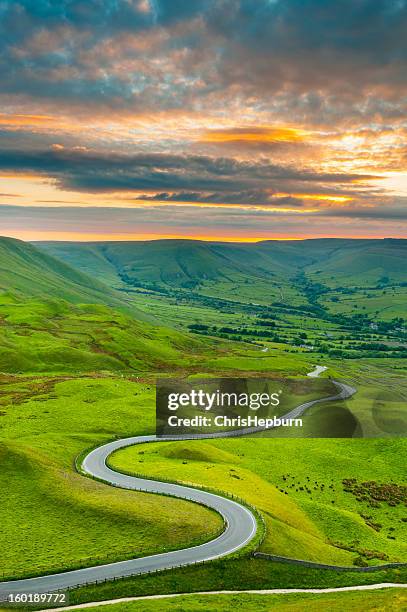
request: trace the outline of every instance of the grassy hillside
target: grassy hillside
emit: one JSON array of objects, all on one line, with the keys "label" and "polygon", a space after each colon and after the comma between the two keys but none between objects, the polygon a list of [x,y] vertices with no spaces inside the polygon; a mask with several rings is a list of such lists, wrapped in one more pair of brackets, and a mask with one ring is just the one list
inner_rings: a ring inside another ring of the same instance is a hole
[{"label": "grassy hillside", "polygon": [[329,285],[335,287],[342,285],[349,286],[361,285],[366,286],[382,283],[385,276],[388,280],[386,282],[406,282],[406,268],[405,263],[407,256],[407,240],[397,239],[385,239],[383,240],[349,240],[329,252],[326,257],[322,252],[319,259],[305,269],[310,276],[318,275],[323,279],[327,279]]},{"label": "grassy hillside", "polygon": [[364,284],[378,282],[384,275],[395,281],[405,280],[405,258],[407,254],[407,240],[387,239],[383,240],[321,239],[298,241],[265,241],[251,244],[208,242],[179,239],[136,242],[64,243],[53,242],[37,243],[41,248],[86,272],[91,272],[101,277],[119,279],[126,284],[154,283],[182,288],[194,287],[206,281],[224,281],[247,277],[273,280],[296,276],[300,270],[312,274],[320,274],[325,278],[336,274],[333,285],[353,283]]},{"label": "grassy hillside", "polygon": [[43,250],[120,290],[128,299],[142,308],[149,297],[140,300],[141,295],[158,295],[165,307],[169,299],[212,307],[224,311],[230,303],[255,304],[272,308],[274,312],[287,314],[287,309],[319,308],[319,314],[352,316],[356,314],[366,314],[375,321],[407,316],[405,305],[407,300],[407,275],[405,267],[407,252],[407,240],[395,239],[374,240],[350,239],[317,239],[300,241],[265,241],[252,244],[208,242],[192,240],[162,240],[139,242],[63,243],[51,242],[38,244]]},{"label": "grassy hillside", "polygon": [[96,303],[106,303],[112,301],[119,305],[118,296],[114,296],[112,290],[79,271],[69,266],[57,259],[44,253],[33,245],[15,239],[0,237],[0,289],[1,293],[12,292],[18,297],[51,297],[63,299],[70,302],[77,303],[91,302]]},{"label": "grassy hillside", "polygon": [[[362,502],[349,491],[342,481],[355,478],[360,482],[373,481],[380,483],[403,483],[403,468],[396,459],[406,451],[405,439],[389,441],[377,440],[296,440],[260,438],[231,438],[222,440],[212,440],[151,444],[124,449],[113,454],[109,461],[115,469],[188,482],[194,482],[239,495],[258,508],[265,518],[268,532],[260,550],[269,553],[333,564],[346,565],[361,562],[379,564],[388,559],[401,561],[407,557],[407,526],[404,520],[405,510],[403,502],[392,505],[392,497],[374,507],[368,495]],[[392,468],[390,478],[389,464]]]},{"label": "grassy hillside", "polygon": [[161,598],[157,600],[145,600],[129,602],[122,602],[107,606],[100,605],[88,608],[92,610],[119,612],[134,612],[139,611],[142,604],[143,612],[183,612],[187,610],[195,612],[210,612],[214,610],[225,612],[236,609],[248,612],[268,612],[273,609],[282,612],[318,612],[322,610],[329,610],[333,612],[354,612],[404,610],[407,606],[407,596],[405,589],[399,588],[377,590],[375,591],[334,593],[322,594],[309,593],[303,594],[270,595],[264,594],[218,594],[190,595],[173,598]]},{"label": "grassy hillside", "polygon": [[56,300],[13,302],[4,303],[0,295],[0,371],[15,373],[67,372],[76,373],[103,371],[115,372],[152,370],[157,371],[180,367],[184,364],[187,356],[193,363],[195,354],[200,355],[203,343],[171,329],[147,324],[111,308],[96,304],[84,305],[72,305]]},{"label": "grassy hillside", "polygon": [[[138,244],[140,251],[149,248],[135,263],[133,244],[59,245],[69,263],[63,263],[29,245],[4,238],[1,242],[0,291],[0,373],[0,393],[1,477],[10,491],[10,503],[3,507],[0,518],[5,527],[2,548],[7,550],[7,573],[14,575],[24,572],[73,567],[92,558],[103,563],[108,534],[113,533],[115,558],[162,549],[164,540],[171,548],[185,544],[185,538],[202,538],[219,526],[212,513],[192,514],[188,504],[108,489],[99,483],[85,480],[73,471],[74,457],[85,449],[113,437],[153,431],[155,375],[267,376],[273,373],[298,377],[322,362],[330,369],[323,375],[346,376],[359,390],[351,409],[375,436],[384,393],[389,386],[398,392],[391,400],[396,425],[405,392],[405,369],[398,355],[346,360],[331,355],[327,351],[340,346],[357,356],[356,342],[366,341],[366,326],[347,327],[352,318],[331,318],[332,310],[340,311],[343,301],[330,301],[336,295],[357,300],[363,291],[354,296],[329,287],[330,271],[322,284],[299,269],[304,263],[311,269],[319,261],[333,261],[335,248],[343,254],[347,241],[308,241],[301,252],[297,243],[263,243],[256,245],[229,245],[176,241]],[[368,563],[404,558],[400,505],[371,509],[342,488],[342,479],[375,480],[386,485],[399,481],[401,441],[388,440],[372,447],[355,445],[356,440],[241,440],[150,446],[143,454],[124,457],[130,470],[198,482],[240,494],[261,509],[269,527],[263,550],[338,563],[353,563],[357,557]],[[403,335],[398,324],[369,332],[394,347]],[[213,572],[211,581],[219,587],[230,569],[226,560],[220,574],[211,566],[186,570],[184,574]],[[173,328],[153,325],[137,317],[139,308],[172,324]],[[308,493],[307,475],[326,487]],[[245,560],[241,560],[239,586],[246,585]],[[287,471],[295,478],[295,488],[285,486]],[[246,560],[253,568],[249,584],[261,563]],[[374,287],[385,300],[390,289]],[[33,527],[37,535],[27,544],[27,535]],[[63,537],[58,536],[59,525],[64,525]],[[323,275],[317,268],[312,277]],[[152,515],[157,524],[150,528]]]},{"label": "grassy hillside", "polygon": [[161,370],[170,364],[179,365],[187,353],[192,357],[195,351],[200,352],[202,342],[170,329],[151,324],[152,317],[125,301],[121,295],[91,277],[44,253],[32,245],[14,239],[0,238],[0,372],[84,372],[106,370],[111,372],[148,369]]},{"label": "grassy hillside", "polygon": [[[86,373],[103,371],[112,372],[177,371],[181,373],[202,371],[203,362],[208,370],[230,372],[244,369],[264,371],[271,368],[277,371],[306,372],[311,367],[303,360],[298,361],[288,355],[260,354],[258,348],[216,341],[144,321],[139,308],[133,304],[127,309],[127,303],[102,284],[43,253],[33,246],[18,241],[3,239],[0,241],[2,266],[0,270],[0,371],[14,373]],[[144,303],[145,317],[151,318],[152,309]],[[162,310],[158,309],[154,320],[162,319]],[[107,305],[99,303],[106,300]]]},{"label": "grassy hillside", "polygon": [[1,575],[12,577],[37,574],[145,555],[183,546],[196,538],[201,541],[216,536],[223,523],[217,514],[201,506],[194,506],[194,513],[187,501],[112,488],[81,476],[74,469],[75,457],[85,449],[104,442],[116,435],[121,436],[144,433],[153,427],[153,388],[151,384],[119,379],[22,378],[2,376],[0,400],[0,489],[7,492],[7,503],[1,506],[0,548],[2,552],[0,567]]},{"label": "grassy hillside", "polygon": [[[114,292],[98,282],[28,245],[19,241],[3,239],[0,241],[2,258],[0,302],[0,372],[21,373],[73,373],[77,374],[103,371],[112,373],[153,371],[158,372],[179,371],[180,373],[201,371],[203,362],[212,370],[233,371],[244,368],[263,370],[275,366],[276,370],[286,369],[295,373],[299,367],[301,372],[309,369],[307,364],[299,364],[288,356],[276,361],[274,355],[260,355],[257,347],[251,350],[227,343],[223,343],[143,321],[136,306],[126,309],[126,302],[115,297]],[[99,303],[106,299],[108,305]],[[110,302],[119,306],[113,308]]]},{"label": "grassy hillside", "polygon": [[202,242],[193,240],[155,240],[157,241],[135,242],[92,243],[85,244],[75,243],[39,243],[40,247],[46,251],[88,273],[92,272],[100,278],[109,278],[119,286],[131,286],[138,285],[152,287],[163,287],[187,289],[196,288],[203,283],[235,281],[243,281],[253,275],[260,279],[272,279],[278,273],[285,273],[288,267],[278,261],[271,265],[269,254],[265,253],[264,260],[254,249],[248,249],[246,245]]},{"label": "grassy hillside", "polygon": [[[336,572],[329,570],[319,570],[260,559],[246,558],[242,559],[219,560],[208,564],[181,568],[146,576],[141,576],[96,586],[82,587],[71,592],[70,600],[72,604],[87,602],[98,602],[115,598],[132,596],[177,593],[191,593],[205,591],[248,589],[295,588],[318,588],[394,582],[399,583],[406,583],[406,570],[383,570],[370,573],[348,572]],[[317,611],[331,609],[318,606]],[[371,608],[364,607],[363,612]],[[345,606],[340,610],[348,610]],[[207,597],[208,604],[212,601]],[[176,606],[176,600],[171,603]]]},{"label": "grassy hillside", "polygon": [[105,246],[105,243],[83,243],[61,242],[41,242],[33,244],[43,251],[55,257],[73,267],[101,281],[110,286],[122,286],[122,282],[114,264],[109,261]]},{"label": "grassy hillside", "polygon": [[107,285],[96,280],[94,276],[85,273],[46,253],[29,243],[14,239],[0,236],[0,299],[11,302],[32,299],[43,301],[50,298],[76,304],[101,304],[110,306],[129,313],[143,321],[151,321],[152,317],[140,310]]},{"label": "grassy hillside", "polygon": [[[191,506],[186,502],[109,488],[102,484],[82,477],[74,471],[74,458],[86,449],[113,438],[152,432],[154,425],[154,376],[134,377],[93,377],[71,378],[67,375],[50,377],[1,376],[0,412],[0,485],[9,492],[8,503],[2,506],[0,516],[3,527],[0,542],[3,552],[2,569],[8,576],[72,567],[91,562],[101,562],[161,550],[163,546],[176,547],[218,531],[218,518],[204,509],[191,511]],[[369,557],[367,550],[386,555],[391,559],[404,557],[402,507],[383,504],[377,509],[357,500],[353,494],[343,490],[342,479],[355,477],[359,480],[400,481],[403,466],[399,459],[405,451],[404,440],[282,440],[238,439],[150,444],[119,453],[113,459],[117,466],[146,474],[205,484],[238,494],[258,507],[266,519],[268,531],[262,550],[325,561],[351,564],[360,555],[370,563],[381,563],[385,558]],[[305,488],[308,476],[319,483],[318,490],[309,495]],[[283,477],[288,473],[296,478],[288,483]],[[378,532],[370,525],[378,523],[383,525]],[[243,574],[234,587],[244,585]]]}]

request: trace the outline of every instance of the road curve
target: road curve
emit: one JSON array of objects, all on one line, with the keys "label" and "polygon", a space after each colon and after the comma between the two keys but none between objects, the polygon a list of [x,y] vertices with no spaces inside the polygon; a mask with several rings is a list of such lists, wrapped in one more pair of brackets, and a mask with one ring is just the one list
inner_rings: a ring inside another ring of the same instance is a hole
[{"label": "road curve", "polygon": [[[196,563],[222,557],[242,548],[255,537],[257,525],[255,517],[249,509],[235,501],[200,489],[131,476],[116,472],[107,466],[107,459],[111,453],[119,449],[136,444],[174,440],[179,440],[181,436],[158,438],[154,435],[131,437],[110,442],[91,451],[84,459],[82,465],[83,472],[114,486],[151,493],[165,494],[203,504],[220,513],[225,520],[225,528],[222,534],[213,540],[197,546],[150,556],[43,576],[0,583],[0,601],[5,601],[11,593],[50,592],[74,587],[93,582],[134,575]],[[354,388],[341,382],[333,381],[339,391],[337,394],[304,403],[289,412],[281,418],[295,418],[300,416],[314,404],[348,398],[356,392]],[[184,436],[183,439],[194,439],[238,436],[261,431],[261,428],[248,428],[243,430]]]}]

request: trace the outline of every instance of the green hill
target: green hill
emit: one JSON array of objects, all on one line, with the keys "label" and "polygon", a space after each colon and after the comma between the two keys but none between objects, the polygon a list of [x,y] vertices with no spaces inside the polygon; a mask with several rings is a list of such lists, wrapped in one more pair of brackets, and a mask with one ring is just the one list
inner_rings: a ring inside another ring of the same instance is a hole
[{"label": "green hill", "polygon": [[[406,319],[407,271],[405,264],[407,253],[407,240],[399,239],[325,239],[265,241],[255,243],[233,243],[211,242],[184,239],[126,242],[65,243],[57,242],[37,243],[41,249],[116,289],[131,302],[169,324],[184,328],[198,324],[217,326],[221,329],[238,329],[242,325],[251,326],[246,314],[251,307],[272,309],[277,317],[283,317],[286,324],[303,330],[304,324],[298,317],[311,314],[321,317],[367,315],[373,324],[398,318]],[[279,336],[287,339],[284,328],[280,326]],[[230,315],[242,312],[246,320]]]},{"label": "green hill", "polygon": [[307,274],[313,276],[318,273],[322,279],[326,279],[331,287],[342,285],[348,286],[357,285],[364,286],[378,284],[383,278],[387,278],[389,282],[407,282],[406,262],[407,258],[407,240],[397,239],[384,239],[382,240],[350,240],[341,245],[336,249],[331,250],[324,259],[320,259],[306,268]]},{"label": "green hill", "polygon": [[[75,266],[82,271],[95,274],[99,278],[110,278],[116,285],[151,284],[182,288],[192,288],[205,281],[218,281],[243,279],[254,274],[262,278],[269,278],[275,275],[267,255],[264,262],[255,251],[248,249],[248,245],[240,244],[215,243],[192,240],[156,240],[143,242],[73,243],[39,243],[40,247],[49,253]],[[285,271],[284,266],[276,262],[275,266],[278,271]]]},{"label": "green hill", "polygon": [[312,277],[320,275],[321,279],[326,278],[331,286],[343,284],[371,284],[386,276],[395,281],[406,281],[405,262],[407,251],[407,240],[389,239],[380,240],[346,239],[315,239],[299,241],[264,241],[256,243],[226,243],[191,240],[160,240],[139,242],[63,243],[52,242],[37,243],[42,249],[85,272],[116,286],[153,284],[187,289],[210,283],[237,282],[255,278],[285,284],[288,278],[294,278],[301,271]]},{"label": "green hill", "polygon": [[111,286],[121,287],[122,283],[120,277],[114,264],[110,262],[107,248],[108,243],[92,243],[58,242],[40,242],[35,244],[43,251],[55,257],[73,267]]},{"label": "green hill", "polygon": [[149,317],[124,300],[121,295],[100,282],[41,251],[34,246],[14,239],[0,238],[0,372],[43,372],[142,371],[146,369],[161,370],[169,364],[179,365],[187,352],[193,353],[201,343],[185,335],[170,329],[151,324]]},{"label": "green hill", "polygon": [[137,310],[122,298],[123,297],[106,285],[79,270],[48,254],[28,243],[7,237],[0,237],[0,293],[12,294],[16,299],[39,298],[54,298],[61,299],[74,304],[83,303],[91,303],[106,304],[123,310],[132,311],[139,319],[148,320],[145,314]]}]

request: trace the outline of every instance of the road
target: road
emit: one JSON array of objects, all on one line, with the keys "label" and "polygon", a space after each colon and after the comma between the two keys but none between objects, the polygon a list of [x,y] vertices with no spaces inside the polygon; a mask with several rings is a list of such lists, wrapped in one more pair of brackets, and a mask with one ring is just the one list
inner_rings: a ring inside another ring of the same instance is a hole
[{"label": "road", "polygon": [[[116,472],[107,466],[107,459],[112,452],[131,445],[180,439],[181,436],[158,438],[154,435],[131,437],[110,442],[91,451],[83,460],[82,469],[84,473],[117,487],[152,493],[165,494],[200,503],[217,511],[225,520],[225,529],[220,536],[204,544],[184,549],[118,562],[38,577],[0,583],[0,601],[6,601],[9,594],[50,592],[70,588],[88,583],[135,575],[165,569],[188,565],[222,557],[242,548],[253,539],[256,533],[257,524],[253,513],[240,503],[218,495],[190,487],[135,477]],[[334,395],[307,402],[293,409],[281,418],[295,418],[300,416],[314,404],[348,398],[356,392],[354,388],[341,382],[333,381],[339,392]],[[249,428],[243,430],[184,436],[183,439],[209,438],[239,436],[260,431],[260,428]]]},{"label": "road", "polygon": [[326,370],[327,370],[327,368],[326,366],[316,365],[314,370],[308,373],[307,376],[310,377],[314,378],[319,377],[319,374]]}]

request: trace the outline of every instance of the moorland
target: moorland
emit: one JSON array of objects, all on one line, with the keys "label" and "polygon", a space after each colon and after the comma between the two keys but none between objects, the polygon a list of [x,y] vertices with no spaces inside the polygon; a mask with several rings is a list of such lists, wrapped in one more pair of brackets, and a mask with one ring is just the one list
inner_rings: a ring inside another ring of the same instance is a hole
[{"label": "moorland", "polygon": [[[154,432],[154,388],[156,377],[257,376],[303,377],[319,363],[328,368],[321,377],[346,380],[358,390],[347,404],[360,424],[361,439],[324,439],[248,438],[153,444],[120,451],[110,459],[116,469],[190,482],[237,494],[259,510],[268,526],[262,552],[340,565],[359,566],[406,560],[406,488],[403,482],[403,455],[405,451],[407,376],[407,274],[405,268],[407,240],[312,240],[230,244],[181,240],[117,243],[29,243],[0,238],[0,479],[8,500],[1,510],[2,576],[12,579],[178,548],[214,537],[222,526],[216,513],[185,501],[115,489],[81,476],[75,469],[75,460],[88,449],[116,437]],[[258,588],[258,575],[266,586],[321,586],[379,581],[373,574],[327,573],[243,557],[198,568],[135,579],[101,587],[98,593],[111,595],[126,587],[129,592],[168,592],[192,584],[219,589],[233,573],[237,588]],[[381,581],[402,579],[401,569],[377,572]],[[78,589],[77,601],[95,598],[95,588]]]}]

